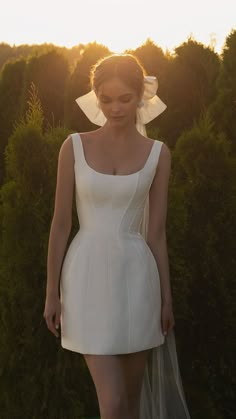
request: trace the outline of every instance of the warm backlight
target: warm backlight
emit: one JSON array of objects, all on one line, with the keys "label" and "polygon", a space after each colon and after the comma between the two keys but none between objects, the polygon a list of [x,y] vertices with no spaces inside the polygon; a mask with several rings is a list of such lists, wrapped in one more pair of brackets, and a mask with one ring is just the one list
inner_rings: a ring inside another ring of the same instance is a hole
[{"label": "warm backlight", "polygon": [[0,24],[0,42],[6,42],[17,45],[25,43],[29,44],[46,42],[69,47],[81,43],[86,44],[95,40],[107,46],[114,52],[121,52],[126,49],[138,47],[149,38],[164,49],[171,50],[186,40],[190,35],[198,41],[207,45],[214,44],[217,51],[221,50],[226,37],[235,26],[235,0],[226,0],[219,4],[213,0],[200,0],[196,1],[182,0],[97,0],[69,0],[62,2],[55,0],[42,0],[36,3],[29,0],[23,0],[19,2],[8,0],[1,9]]}]

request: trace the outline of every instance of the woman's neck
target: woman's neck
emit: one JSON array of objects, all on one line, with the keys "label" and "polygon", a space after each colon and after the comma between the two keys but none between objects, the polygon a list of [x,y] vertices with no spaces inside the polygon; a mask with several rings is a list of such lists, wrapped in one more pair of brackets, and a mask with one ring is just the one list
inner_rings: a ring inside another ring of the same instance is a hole
[{"label": "woman's neck", "polygon": [[132,141],[136,140],[136,138],[140,137],[140,134],[134,124],[123,127],[111,127],[109,123],[107,121],[106,123],[100,130],[100,132],[103,136],[107,138],[110,143],[119,141],[120,143],[124,143],[128,141]]}]

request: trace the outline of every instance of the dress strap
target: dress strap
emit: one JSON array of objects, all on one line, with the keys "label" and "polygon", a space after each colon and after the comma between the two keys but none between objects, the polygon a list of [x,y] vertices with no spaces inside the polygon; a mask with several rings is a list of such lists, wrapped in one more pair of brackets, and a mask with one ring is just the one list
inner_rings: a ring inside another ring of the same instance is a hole
[{"label": "dress strap", "polygon": [[75,163],[79,163],[81,159],[81,150],[79,134],[77,133],[73,133],[72,135],[71,133],[72,145],[73,145],[74,159]]},{"label": "dress strap", "polygon": [[80,168],[84,167],[84,159],[83,148],[81,140],[80,135],[79,133],[73,133],[71,135],[73,147],[74,157],[75,163],[79,165],[77,166]]},{"label": "dress strap", "polygon": [[154,159],[154,163],[155,171],[158,165],[160,153],[162,148],[163,142],[158,140],[155,140],[155,144],[154,144],[155,146]]},{"label": "dress strap", "polygon": [[155,175],[159,160],[161,150],[163,143],[162,141],[156,140],[155,140],[150,154],[146,164],[144,168],[144,173],[150,181],[150,187]]}]

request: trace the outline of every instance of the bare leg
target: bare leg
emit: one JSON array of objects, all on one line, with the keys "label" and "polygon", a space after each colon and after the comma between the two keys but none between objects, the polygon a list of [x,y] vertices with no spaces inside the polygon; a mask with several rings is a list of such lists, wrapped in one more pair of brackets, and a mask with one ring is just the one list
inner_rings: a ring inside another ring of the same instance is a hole
[{"label": "bare leg", "polygon": [[117,355],[84,355],[84,357],[93,380],[96,390],[99,404],[100,412],[102,419],[139,419],[140,396],[141,392],[143,377],[149,350],[138,352],[137,353]]},{"label": "bare leg", "polygon": [[141,419],[139,414],[140,410],[140,399],[144,373],[147,361],[148,355],[151,350],[146,350],[144,351],[126,355],[119,355],[122,359],[123,370],[125,375],[126,389],[126,393],[128,397],[129,411],[129,418],[134,419]]}]

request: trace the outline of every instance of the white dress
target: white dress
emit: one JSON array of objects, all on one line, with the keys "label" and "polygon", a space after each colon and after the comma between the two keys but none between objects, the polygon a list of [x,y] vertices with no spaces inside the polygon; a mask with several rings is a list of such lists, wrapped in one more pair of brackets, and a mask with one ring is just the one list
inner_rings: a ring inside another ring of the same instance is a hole
[{"label": "white dress", "polygon": [[75,161],[76,201],[80,229],[74,238],[67,252],[63,265],[61,279],[62,313],[62,346],[67,349],[86,354],[118,354],[135,352],[160,345],[165,341],[161,329],[161,303],[159,275],[156,261],[149,247],[140,232],[140,227],[146,198],[155,173],[162,144],[162,141],[155,141],[144,167],[138,172],[128,175],[104,175],[92,169],[86,162],[80,137],[77,133],[72,136]]},{"label": "white dress", "polygon": [[[153,381],[155,370],[149,367],[155,363],[160,372],[162,364],[158,366],[161,353],[158,348],[170,346],[162,344],[166,341],[161,329],[161,298],[159,273],[155,258],[142,233],[142,223],[149,192],[156,170],[163,142],[156,140],[142,169],[137,172],[126,175],[117,175],[103,174],[91,168],[86,161],[80,134],[76,133],[72,136],[74,155],[75,187],[76,205],[80,228],[69,246],[63,262],[60,285],[62,310],[61,319],[61,343],[63,348],[84,354],[121,354],[135,352],[155,347],[157,352],[153,352],[146,370],[142,394],[141,419],[175,419],[189,418],[182,394],[182,387],[177,392],[181,392],[181,411],[185,413],[180,416],[173,416],[171,412],[165,413],[160,403],[159,392],[162,385],[159,376]],[[173,367],[173,359],[169,358],[169,362]],[[175,347],[172,336],[171,348]],[[176,371],[174,367],[176,386]]]}]

